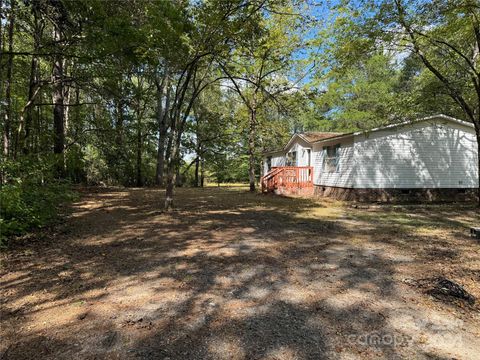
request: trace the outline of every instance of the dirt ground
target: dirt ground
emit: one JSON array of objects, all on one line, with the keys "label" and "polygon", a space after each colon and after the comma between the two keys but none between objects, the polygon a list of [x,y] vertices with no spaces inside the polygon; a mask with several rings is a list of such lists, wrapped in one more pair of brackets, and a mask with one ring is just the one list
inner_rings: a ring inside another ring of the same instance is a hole
[{"label": "dirt ground", "polygon": [[162,213],[163,191],[154,189],[83,189],[81,199],[70,207],[61,224],[16,242],[2,254],[0,299],[1,303],[0,359],[369,359],[373,358],[442,359],[478,359],[480,352],[480,300],[475,305],[434,298],[415,284],[416,280],[436,276],[444,276],[461,284],[474,296],[480,299],[480,242],[469,237],[468,227],[480,223],[478,208],[459,205],[402,206],[356,206],[331,200],[309,200],[248,193],[245,188],[178,189],[177,210],[171,213]]}]

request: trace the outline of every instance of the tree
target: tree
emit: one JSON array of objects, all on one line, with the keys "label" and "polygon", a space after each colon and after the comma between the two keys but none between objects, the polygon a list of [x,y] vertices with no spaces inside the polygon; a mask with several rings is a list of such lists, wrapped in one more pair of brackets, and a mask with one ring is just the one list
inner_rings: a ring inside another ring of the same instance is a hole
[{"label": "tree", "polygon": [[[258,168],[258,148],[265,146],[271,131],[284,137],[291,121],[285,115],[283,99],[294,86],[295,71],[291,66],[294,52],[301,47],[302,17],[294,0],[217,0],[201,2],[175,1],[108,2],[100,0],[32,0],[26,1],[0,0],[5,16],[0,26],[2,44],[0,53],[2,106],[1,110],[3,147],[2,169],[13,168],[5,172],[2,183],[28,179],[31,166],[41,165],[40,176],[31,178],[35,186],[49,186],[58,180],[130,186],[155,184],[165,186],[165,208],[173,208],[174,189],[184,170],[194,166],[195,184],[201,185],[205,174],[215,168],[219,179],[241,179],[248,174],[239,173],[247,168],[247,153],[252,181]],[[240,88],[245,89],[254,115],[246,117],[246,109],[230,80],[230,91],[224,88],[229,78],[234,78]],[[220,168],[232,172],[220,176]]]},{"label": "tree", "polygon": [[[292,67],[294,54],[304,45],[301,37],[298,32],[302,17],[295,13],[291,4],[282,6],[261,23],[260,35],[247,39],[228,56],[231,61],[220,59],[219,63],[221,68],[231,82],[230,88],[236,92],[245,106],[248,110],[249,117],[247,125],[248,141],[249,175],[249,181],[250,191],[255,191],[256,176],[255,175],[259,121],[258,114],[267,102],[274,102],[278,106],[283,106],[279,99],[280,95],[295,87],[296,83],[288,79]],[[287,16],[277,14],[289,14]]]},{"label": "tree", "polygon": [[56,53],[53,57],[52,72],[52,82],[53,86],[52,97],[53,104],[54,143],[54,154],[58,155],[58,160],[57,169],[59,177],[63,177],[65,172],[64,165],[65,132],[64,103],[65,84],[64,73],[64,59],[62,55],[62,49],[64,38],[65,25],[67,21],[67,15],[62,3],[58,2],[53,4],[58,5],[54,8],[53,23],[53,36],[52,40],[55,45],[55,49]]},{"label": "tree", "polygon": [[212,161],[221,162],[221,154],[232,153],[237,154],[241,136],[240,122],[235,114],[235,104],[229,93],[225,92],[218,82],[200,94],[193,108],[191,119],[187,122],[186,135],[184,143],[187,152],[193,155],[193,159],[183,172],[188,171],[189,167],[194,165],[194,172],[193,185],[203,187],[205,171],[205,160]]},{"label": "tree", "polygon": [[273,6],[274,1],[231,2],[214,1],[206,3],[201,3],[193,9],[195,26],[187,40],[188,50],[182,57],[184,63],[177,63],[176,71],[175,92],[171,100],[169,143],[167,147],[167,167],[165,209],[170,210],[173,206],[174,187],[176,174],[180,164],[180,150],[182,136],[193,106],[199,94],[211,84],[221,79],[221,77],[210,80],[209,75],[214,64],[218,63],[218,59],[225,59],[240,43],[254,34],[263,12],[267,11],[269,6]]},{"label": "tree", "polygon": [[6,67],[7,69],[7,73],[5,81],[5,106],[4,115],[3,138],[3,155],[8,158],[10,151],[10,142],[12,119],[12,95],[11,97],[12,89],[13,63],[13,50],[14,34],[16,10],[15,6],[16,4],[15,0],[10,0],[9,18],[7,39],[8,45],[8,58]]},{"label": "tree", "polygon": [[163,74],[155,74],[156,97],[157,104],[156,115],[158,131],[157,156],[155,180],[156,185],[163,186],[164,182],[165,152],[166,138],[169,126],[169,116],[168,111],[170,107],[170,99],[172,91],[171,82],[168,72],[168,69],[164,69]]},{"label": "tree", "polygon": [[361,129],[365,130],[387,124],[395,121],[395,115],[394,108],[397,95],[394,91],[397,83],[397,73],[393,68],[391,58],[383,54],[374,54],[348,66],[337,70],[334,66],[326,75],[325,80],[327,88],[321,99],[329,110],[326,115],[337,124],[337,130],[351,131]]}]

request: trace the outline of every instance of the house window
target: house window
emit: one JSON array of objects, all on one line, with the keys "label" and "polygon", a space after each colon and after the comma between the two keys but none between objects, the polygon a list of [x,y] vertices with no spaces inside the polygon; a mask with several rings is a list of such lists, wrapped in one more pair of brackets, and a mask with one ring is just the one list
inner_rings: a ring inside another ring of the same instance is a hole
[{"label": "house window", "polygon": [[289,166],[297,166],[297,153],[296,151],[292,151],[287,154],[286,165]]},{"label": "house window", "polygon": [[339,171],[340,153],[340,146],[338,143],[337,145],[331,146],[326,146],[323,148],[324,152],[324,171],[330,173],[337,172]]},{"label": "house window", "polygon": [[272,157],[270,156],[268,156],[266,160],[267,167],[268,171],[270,171],[272,166]]}]

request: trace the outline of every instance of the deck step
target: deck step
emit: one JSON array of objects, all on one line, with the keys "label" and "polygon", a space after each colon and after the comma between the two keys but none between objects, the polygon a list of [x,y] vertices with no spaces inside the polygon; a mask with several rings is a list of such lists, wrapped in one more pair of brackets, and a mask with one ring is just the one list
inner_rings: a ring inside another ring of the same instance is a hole
[{"label": "deck step", "polygon": [[[284,166],[280,167],[273,167],[261,180],[262,188],[262,192],[270,192],[279,193],[288,192],[293,193],[303,191],[303,189],[313,189],[313,167],[309,166]],[[311,190],[304,190],[307,192]]]}]

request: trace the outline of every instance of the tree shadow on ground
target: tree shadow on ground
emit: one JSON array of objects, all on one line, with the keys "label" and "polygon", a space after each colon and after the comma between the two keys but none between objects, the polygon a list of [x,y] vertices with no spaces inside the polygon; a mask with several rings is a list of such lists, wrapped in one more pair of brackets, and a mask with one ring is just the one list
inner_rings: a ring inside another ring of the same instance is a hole
[{"label": "tree shadow on ground", "polygon": [[[331,358],[341,354],[371,353],[390,358],[405,355],[403,348],[384,343],[366,347],[356,342],[357,337],[367,334],[406,336],[403,331],[393,327],[386,319],[400,296],[395,279],[397,267],[415,261],[409,258],[392,260],[374,241],[369,249],[351,240],[352,229],[330,218],[311,218],[298,216],[320,206],[329,206],[309,199],[292,199],[251,194],[235,189],[179,189],[179,208],[170,214],[159,210],[162,197],[160,190],[140,190],[106,189],[94,194],[87,194],[74,207],[65,232],[54,233],[48,241],[36,243],[32,249],[21,243],[7,254],[5,273],[11,275],[2,278],[3,311],[2,319],[10,328],[5,335],[9,342],[2,355],[10,359],[26,359],[40,355],[44,358],[175,358]],[[358,236],[368,237],[371,232],[360,230]]]}]

